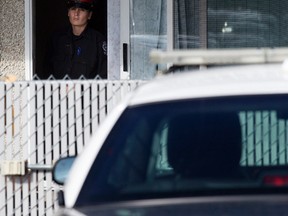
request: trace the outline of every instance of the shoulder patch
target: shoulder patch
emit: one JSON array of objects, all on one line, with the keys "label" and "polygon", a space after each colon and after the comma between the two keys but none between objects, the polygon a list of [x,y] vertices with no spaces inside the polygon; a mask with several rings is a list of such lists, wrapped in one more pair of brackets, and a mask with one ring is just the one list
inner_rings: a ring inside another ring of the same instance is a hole
[{"label": "shoulder patch", "polygon": [[104,52],[105,55],[107,55],[107,42],[104,41],[102,44],[102,48]]}]

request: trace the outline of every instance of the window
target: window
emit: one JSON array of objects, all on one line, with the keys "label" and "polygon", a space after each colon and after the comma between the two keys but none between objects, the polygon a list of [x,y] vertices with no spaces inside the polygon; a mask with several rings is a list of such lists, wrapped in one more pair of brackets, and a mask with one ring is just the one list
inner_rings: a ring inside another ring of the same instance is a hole
[{"label": "window", "polygon": [[[53,32],[60,29],[69,24],[69,19],[68,21],[67,14],[66,1],[62,1],[54,0],[50,1],[32,0],[26,0],[25,3],[25,45],[26,77],[30,81],[34,75],[41,75],[43,72],[43,61],[44,61],[47,42],[52,33]],[[105,36],[107,36],[107,0],[101,0],[97,1],[96,0],[94,13],[90,22],[91,26],[100,32]]]},{"label": "window", "polygon": [[[169,1],[163,0],[130,0],[130,34],[130,58],[131,70],[130,79],[149,79],[155,76],[159,68],[149,62],[149,52],[153,49],[196,49],[233,48],[283,47],[288,45],[287,32],[288,34],[288,16],[285,11],[288,6],[288,1],[265,0],[267,1],[251,0],[174,0]],[[159,66],[162,70],[164,66]]]},{"label": "window", "polygon": [[253,47],[257,48],[262,47],[280,47],[287,46],[288,42],[286,35],[287,35],[288,29],[286,9],[288,5],[287,1],[277,1],[269,0],[265,1],[253,0],[245,0],[241,1],[235,0],[206,0],[202,1],[194,0],[174,0],[174,35],[175,33],[174,47],[182,49],[205,48],[232,48]]},{"label": "window", "polygon": [[130,79],[150,79],[154,77],[156,69],[155,65],[151,64],[149,57],[149,52],[153,49],[161,49],[166,50],[167,42],[167,0],[134,0],[130,2],[130,40],[131,72]]}]

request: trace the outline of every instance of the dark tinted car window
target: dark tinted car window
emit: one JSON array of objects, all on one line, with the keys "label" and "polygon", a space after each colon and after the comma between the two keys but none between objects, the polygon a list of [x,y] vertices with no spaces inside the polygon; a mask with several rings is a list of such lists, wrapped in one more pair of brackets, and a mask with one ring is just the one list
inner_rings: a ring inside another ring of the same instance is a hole
[{"label": "dark tinted car window", "polygon": [[257,189],[268,188],[263,182],[265,178],[275,174],[288,175],[287,166],[288,151],[287,140],[288,97],[284,95],[275,96],[266,96],[226,97],[222,98],[185,100],[130,107],[125,111],[116,124],[108,137],[95,161],[83,187],[76,205],[86,204],[90,202],[102,202],[116,200],[147,198],[183,195],[183,193],[201,194],[212,193],[224,193],[230,190]]}]

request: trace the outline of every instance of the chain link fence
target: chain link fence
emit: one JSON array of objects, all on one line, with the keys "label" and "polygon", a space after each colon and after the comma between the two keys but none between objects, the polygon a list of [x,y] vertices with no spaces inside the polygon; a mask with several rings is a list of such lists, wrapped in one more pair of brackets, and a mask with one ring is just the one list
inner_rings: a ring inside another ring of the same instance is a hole
[{"label": "chain link fence", "polygon": [[58,208],[56,192],[59,190],[59,186],[53,183],[51,173],[51,168],[54,162],[61,157],[71,155],[76,155],[80,153],[92,134],[94,133],[110,111],[128,93],[145,81],[117,81],[91,80],[73,81],[69,80],[61,81],[52,80],[48,81],[38,81],[24,82],[14,82],[10,83],[0,82],[0,161],[1,165],[0,186],[0,215],[6,216],[15,215],[52,215],[54,211]]}]

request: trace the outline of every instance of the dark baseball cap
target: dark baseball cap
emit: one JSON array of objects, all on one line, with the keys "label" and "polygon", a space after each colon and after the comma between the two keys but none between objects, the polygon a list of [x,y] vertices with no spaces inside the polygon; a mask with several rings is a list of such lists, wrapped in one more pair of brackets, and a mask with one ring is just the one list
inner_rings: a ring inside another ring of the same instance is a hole
[{"label": "dark baseball cap", "polygon": [[95,0],[68,0],[67,3],[67,7],[68,9],[72,7],[82,8],[87,10],[90,11],[93,9],[93,1]]}]

